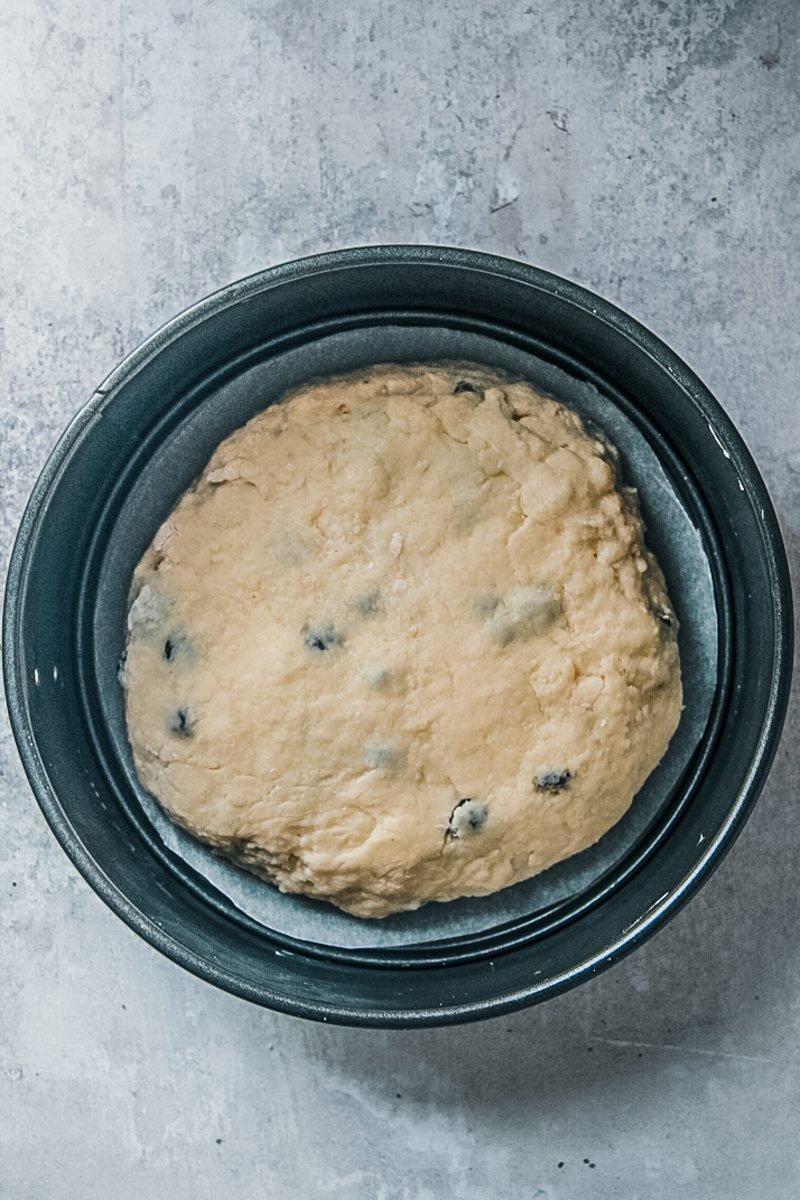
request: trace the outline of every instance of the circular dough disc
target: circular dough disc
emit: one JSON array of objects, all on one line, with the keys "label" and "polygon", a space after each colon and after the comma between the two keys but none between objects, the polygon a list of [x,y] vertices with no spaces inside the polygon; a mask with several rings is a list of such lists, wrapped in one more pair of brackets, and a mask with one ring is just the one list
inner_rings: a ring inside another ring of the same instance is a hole
[{"label": "circular dough disc", "polygon": [[125,677],[128,731],[140,780],[181,825],[286,891],[315,895],[357,915],[378,917],[438,900],[497,892],[589,846],[617,822],[665,751],[679,720],[682,700],[675,619],[661,572],[645,546],[634,492],[617,487],[614,451],[571,412],[522,383],[503,382],[473,364],[458,368],[386,367],[308,387],[260,414],[220,445],[200,479],[164,524],[134,573]]}]

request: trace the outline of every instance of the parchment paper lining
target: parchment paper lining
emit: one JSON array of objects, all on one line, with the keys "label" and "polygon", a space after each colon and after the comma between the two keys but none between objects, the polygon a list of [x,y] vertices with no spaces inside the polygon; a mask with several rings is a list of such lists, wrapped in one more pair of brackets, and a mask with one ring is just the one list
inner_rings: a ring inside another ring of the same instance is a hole
[{"label": "parchment paper lining", "polygon": [[[133,487],[121,513],[101,572],[100,595],[104,598],[96,614],[96,669],[102,702],[117,753],[144,812],[166,846],[196,870],[245,913],[268,928],[306,941],[343,948],[396,947],[474,933],[533,913],[588,887],[626,853],[666,802],[704,731],[714,696],[717,667],[717,618],[710,567],[700,536],[648,440],[615,403],[590,384],[531,354],[484,337],[449,329],[381,326],[332,336],[255,366],[208,398],[155,455]],[[456,360],[482,364],[522,378],[571,407],[605,433],[621,454],[623,481],[638,488],[648,543],[662,566],[681,625],[680,645],[685,701],[681,722],[667,753],[620,822],[594,846],[528,881],[489,897],[430,904],[417,911],[371,921],[348,916],[327,904],[282,893],[220,858],[173,823],[138,782],[126,737],[122,693],[115,670],[122,644],[127,590],[133,567],[162,519],[201,470],[219,441],[264,406],[310,378],[359,369],[374,362],[439,362]]]}]

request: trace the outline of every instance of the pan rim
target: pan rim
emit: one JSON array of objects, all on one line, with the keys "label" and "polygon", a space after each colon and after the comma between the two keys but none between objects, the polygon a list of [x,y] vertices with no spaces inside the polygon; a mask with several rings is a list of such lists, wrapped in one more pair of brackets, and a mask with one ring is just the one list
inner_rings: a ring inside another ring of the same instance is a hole
[{"label": "pan rim", "polygon": [[[764,484],[740,436],[722,408],[685,363],[647,329],[613,305],[576,284],[539,269],[498,256],[454,247],[412,246],[359,247],[310,256],[270,268],[234,282],[184,310],[153,333],[114,368],[62,434],[37,480],[22,519],[9,563],[3,619],[3,668],[11,725],[27,775],[42,811],[64,850],[93,889],[134,930],[163,953],[201,977],[240,996],[295,1015],[359,1025],[403,1026],[458,1022],[498,1014],[562,991],[621,958],[668,920],[702,884],[732,844],[755,801],[774,757],[789,696],[793,631],[789,574],[778,522]],[[168,934],[132,903],[94,860],[65,814],[37,748],[26,692],[19,641],[29,556],[39,525],[46,517],[50,496],[75,447],[127,382],[167,345],[213,314],[254,294],[295,278],[356,267],[382,266],[388,263],[433,264],[503,275],[552,294],[592,314],[599,321],[613,327],[673,376],[707,421],[734,460],[752,503],[762,508],[761,539],[772,585],[772,627],[774,635],[774,668],[757,751],[724,820],[690,873],[616,940],[562,974],[511,993],[464,1005],[396,1010],[355,1010],[317,1000],[310,1004],[249,983],[211,965]]]}]

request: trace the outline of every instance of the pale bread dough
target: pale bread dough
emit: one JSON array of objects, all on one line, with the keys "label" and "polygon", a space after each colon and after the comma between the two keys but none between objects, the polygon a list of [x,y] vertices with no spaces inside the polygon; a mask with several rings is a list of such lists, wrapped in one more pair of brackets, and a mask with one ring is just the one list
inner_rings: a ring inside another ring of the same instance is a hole
[{"label": "pale bread dough", "polygon": [[140,780],[180,824],[284,890],[317,896],[359,916],[379,917],[436,900],[495,892],[589,846],[618,821],[664,752],[678,722],[682,700],[675,618],[661,572],[644,544],[634,491],[617,487],[614,451],[571,412],[522,383],[501,383],[477,366],[385,367],[311,386],[261,413],[220,445],[198,483],[184,495],[135,570],[124,677],[129,735]]}]

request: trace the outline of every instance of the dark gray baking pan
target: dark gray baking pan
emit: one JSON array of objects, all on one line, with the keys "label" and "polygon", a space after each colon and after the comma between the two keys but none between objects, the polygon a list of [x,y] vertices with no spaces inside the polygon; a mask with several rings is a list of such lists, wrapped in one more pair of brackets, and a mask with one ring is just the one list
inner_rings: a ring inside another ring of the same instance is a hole
[{"label": "dark gray baking pan", "polygon": [[[63,848],[89,883],[127,924],[174,961],[232,993],[287,1013],[333,1022],[404,1027],[475,1020],[548,998],[609,966],[664,924],[706,879],[734,840],[761,789],[776,748],[789,693],[792,631],[790,584],[778,524],[763,482],[735,427],[694,374],[664,344],[620,310],[570,282],[518,262],[454,248],[381,246],[341,251],[282,265],[226,287],[166,324],[115,369],[65,431],[34,488],[14,549],[6,587],[3,658],[8,705],[21,757],[39,804]],[[117,668],[124,644],[125,601],[132,567],[183,490],[193,481],[222,437],[300,382],[377,362],[474,360],[535,383],[604,428],[620,450],[622,477],[639,490],[649,543],[660,558],[679,616],[686,709],[669,754],[621,823],[593,849],[497,897],[432,906],[382,922],[361,922],[247,879],[193,842],[173,838],[133,773],[125,736]]]}]

